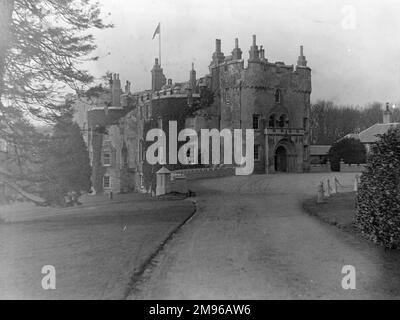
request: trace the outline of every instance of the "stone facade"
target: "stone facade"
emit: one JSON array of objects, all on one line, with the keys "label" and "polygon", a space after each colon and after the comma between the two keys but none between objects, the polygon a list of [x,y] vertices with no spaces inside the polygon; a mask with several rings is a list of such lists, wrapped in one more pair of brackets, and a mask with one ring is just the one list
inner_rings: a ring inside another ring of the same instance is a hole
[{"label": "stone facade", "polygon": [[[264,49],[256,45],[256,37],[253,35],[253,44],[250,49],[246,68],[237,39],[231,56],[226,57],[221,51],[221,40],[216,40],[216,47],[210,66],[210,75],[202,79],[216,94],[215,102],[206,113],[202,110],[192,122],[198,122],[198,129],[210,126],[221,130],[225,128],[232,129],[255,129],[255,172],[262,173],[268,173],[280,171],[287,172],[300,172],[307,171],[309,167],[309,130],[311,79],[311,70],[307,65],[302,46],[296,67],[279,62],[272,63],[267,60]],[[208,124],[203,120],[208,118]]]},{"label": "stone facade", "polygon": [[[178,121],[178,131],[184,128],[203,129],[255,129],[255,173],[290,172],[301,172],[309,170],[309,126],[311,83],[311,71],[301,48],[296,67],[282,62],[269,62],[265,55],[265,50],[257,45],[255,36],[253,36],[253,43],[249,51],[249,58],[246,65],[237,38],[231,55],[225,56],[221,49],[221,41],[217,39],[208,74],[198,79],[193,64],[188,76],[188,82],[173,83],[171,79],[167,80],[157,58],[151,72],[152,89],[131,94],[129,81],[122,92],[119,76],[114,74],[110,81],[110,87],[107,94],[99,97],[93,105],[77,105],[76,121],[88,132],[86,137],[93,169],[93,185],[96,192],[147,191],[151,188],[157,168],[147,166],[145,161],[146,133],[153,128],[161,128],[168,132],[168,121]],[[212,92],[213,101],[206,105],[201,105],[202,95],[205,91]],[[180,169],[169,166],[170,170]],[[195,105],[201,106],[193,109]]]}]

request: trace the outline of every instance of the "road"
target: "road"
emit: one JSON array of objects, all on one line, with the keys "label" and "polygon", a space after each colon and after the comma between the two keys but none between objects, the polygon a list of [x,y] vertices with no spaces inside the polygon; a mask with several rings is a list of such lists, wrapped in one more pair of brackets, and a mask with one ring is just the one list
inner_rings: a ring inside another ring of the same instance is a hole
[{"label": "road", "polygon": [[[302,211],[302,200],[316,194],[317,185],[322,177],[334,174],[283,174],[279,175],[258,175],[197,181],[192,182],[191,188],[197,192],[197,213],[166,246],[146,271],[141,283],[128,298],[133,299],[339,299],[363,299],[400,298],[400,252],[387,252],[365,240],[326,224]],[[356,270],[356,290],[344,290],[341,285],[343,275],[341,271],[344,265],[353,265]],[[342,184],[351,185],[355,174],[337,174]]]}]

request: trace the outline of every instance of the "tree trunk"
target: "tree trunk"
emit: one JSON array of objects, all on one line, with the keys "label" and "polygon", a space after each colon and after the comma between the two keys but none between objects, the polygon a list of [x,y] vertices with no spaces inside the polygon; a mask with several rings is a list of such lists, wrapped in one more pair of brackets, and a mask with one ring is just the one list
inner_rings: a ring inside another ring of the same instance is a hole
[{"label": "tree trunk", "polygon": [[5,60],[10,43],[10,30],[13,8],[14,10],[14,0],[0,0],[0,105],[1,103],[1,99],[3,91],[4,83]]}]

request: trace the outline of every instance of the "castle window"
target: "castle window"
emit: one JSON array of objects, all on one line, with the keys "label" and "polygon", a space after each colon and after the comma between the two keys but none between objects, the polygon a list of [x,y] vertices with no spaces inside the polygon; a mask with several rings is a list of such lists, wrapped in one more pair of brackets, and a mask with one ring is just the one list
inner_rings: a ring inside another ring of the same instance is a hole
[{"label": "castle window", "polygon": [[304,130],[306,130],[307,132],[308,128],[308,118],[304,118],[303,120],[303,124]]},{"label": "castle window", "polygon": [[288,126],[288,120],[286,115],[284,114],[282,114],[279,119],[278,125],[282,128]]},{"label": "castle window", "polygon": [[260,155],[261,157],[260,153],[261,147],[260,145],[255,145],[254,148],[254,159],[255,161],[259,161],[260,159]]},{"label": "castle window", "polygon": [[269,117],[269,121],[268,126],[273,128],[274,126],[275,128],[276,122],[276,118],[274,114],[273,114]]},{"label": "castle window", "polygon": [[253,129],[255,130],[259,130],[260,126],[260,116],[258,115],[253,115]]},{"label": "castle window", "polygon": [[159,117],[157,119],[157,128],[162,130],[163,128],[163,124],[162,119],[163,118]]},{"label": "castle window", "polygon": [[281,93],[280,89],[277,89],[275,93],[275,102],[277,103],[281,103]]},{"label": "castle window", "polygon": [[227,87],[224,91],[223,97],[224,101],[226,104],[230,104],[230,102],[228,89]]},{"label": "castle window", "polygon": [[110,176],[106,175],[104,176],[103,177],[103,188],[107,189],[110,188],[111,188],[111,180]]},{"label": "castle window", "polygon": [[102,160],[103,160],[102,163],[103,161],[103,166],[111,166],[111,153],[108,149],[107,151],[103,151]]}]

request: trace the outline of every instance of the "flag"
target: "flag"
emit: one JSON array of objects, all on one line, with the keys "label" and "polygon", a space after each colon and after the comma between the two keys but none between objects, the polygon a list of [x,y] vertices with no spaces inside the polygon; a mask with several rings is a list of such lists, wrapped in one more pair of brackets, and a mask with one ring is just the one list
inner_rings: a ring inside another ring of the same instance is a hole
[{"label": "flag", "polygon": [[153,40],[157,34],[160,34],[160,23],[159,23],[153,35],[153,39],[152,37]]}]

